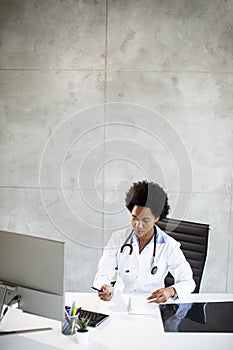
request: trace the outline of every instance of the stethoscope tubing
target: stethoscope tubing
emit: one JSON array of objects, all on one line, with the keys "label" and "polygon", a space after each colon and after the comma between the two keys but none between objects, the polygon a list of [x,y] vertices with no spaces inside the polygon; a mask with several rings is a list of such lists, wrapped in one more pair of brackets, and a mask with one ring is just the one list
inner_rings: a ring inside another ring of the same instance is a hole
[{"label": "stethoscope tubing", "polygon": [[[130,234],[126,239],[122,246],[121,245],[120,253],[123,253],[124,250],[127,246],[130,250],[129,251],[129,255],[131,255],[133,251],[133,234],[134,230],[132,230]],[[156,246],[157,230],[155,225],[154,228],[154,239],[153,256],[152,255],[153,262],[153,266],[151,270],[151,274],[154,275],[157,271],[158,267],[154,265],[154,263],[156,252]],[[129,270],[126,271],[129,272]],[[129,241],[130,239],[130,243]]]}]

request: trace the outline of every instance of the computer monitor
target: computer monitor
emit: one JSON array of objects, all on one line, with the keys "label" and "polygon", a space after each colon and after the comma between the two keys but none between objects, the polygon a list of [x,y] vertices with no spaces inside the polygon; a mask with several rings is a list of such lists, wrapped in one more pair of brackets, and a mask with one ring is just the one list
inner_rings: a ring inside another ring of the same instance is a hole
[{"label": "computer monitor", "polygon": [[18,306],[24,311],[46,317],[58,320],[63,320],[64,304],[64,242],[57,241],[18,233],[0,231],[0,303],[6,304],[16,295],[20,295],[21,299]]}]

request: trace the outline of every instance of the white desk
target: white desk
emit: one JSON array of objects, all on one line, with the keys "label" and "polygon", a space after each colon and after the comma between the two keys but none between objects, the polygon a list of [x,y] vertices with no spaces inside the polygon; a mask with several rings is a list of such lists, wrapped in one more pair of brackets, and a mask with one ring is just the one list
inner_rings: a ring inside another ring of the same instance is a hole
[{"label": "white desk", "polygon": [[[10,310],[5,317],[1,325],[4,330],[52,326],[53,330],[36,333],[27,333],[20,335],[9,335],[0,337],[0,350],[11,350],[15,349],[19,350],[23,349],[44,350],[66,349],[111,350],[129,349],[140,350],[154,350],[165,349],[181,350],[185,349],[194,350],[217,350],[221,349],[228,350],[232,350],[233,338],[233,334],[215,333],[164,333],[160,315],[159,306],[155,305],[155,313],[152,315],[130,315],[127,310],[128,303],[129,299],[129,295],[116,295],[111,302],[100,301],[96,293],[66,293],[66,304],[71,305],[74,300],[84,308],[109,314],[110,318],[96,328],[89,328],[89,336],[90,338],[88,346],[82,346],[77,343],[75,335],[70,336],[66,336],[61,333],[61,322],[56,321],[24,313],[19,310]],[[196,294],[182,300],[182,302],[208,301],[229,300],[233,301],[233,294]]]}]

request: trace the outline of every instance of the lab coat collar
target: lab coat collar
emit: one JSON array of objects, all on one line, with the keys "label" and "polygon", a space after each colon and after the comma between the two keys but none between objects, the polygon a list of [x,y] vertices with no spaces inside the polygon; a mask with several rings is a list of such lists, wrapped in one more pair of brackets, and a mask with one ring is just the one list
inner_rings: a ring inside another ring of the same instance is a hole
[{"label": "lab coat collar", "polygon": [[166,236],[165,232],[160,229],[157,225],[153,225],[156,227],[157,231],[156,239],[156,243],[165,243],[166,241]]}]

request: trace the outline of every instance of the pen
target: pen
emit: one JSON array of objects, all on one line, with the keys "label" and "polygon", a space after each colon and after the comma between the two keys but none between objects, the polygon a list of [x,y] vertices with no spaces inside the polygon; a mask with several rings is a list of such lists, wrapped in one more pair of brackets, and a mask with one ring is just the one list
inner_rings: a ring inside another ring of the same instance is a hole
[{"label": "pen", "polygon": [[64,310],[64,312],[65,318],[68,323],[71,321],[70,317],[66,310]]},{"label": "pen", "polygon": [[[104,291],[94,287],[91,287],[92,289],[100,293],[100,292],[104,292]],[[111,293],[107,294],[110,296],[113,294]]]},{"label": "pen", "polygon": [[71,308],[69,310],[69,316],[72,316],[75,304],[75,301],[73,301]]},{"label": "pen", "polygon": [[75,316],[76,315],[77,307],[75,303],[74,305],[72,313],[72,316]]},{"label": "pen", "polygon": [[91,287],[92,289],[99,292],[103,292],[103,290],[97,289],[99,288]]},{"label": "pen", "polygon": [[[77,307],[76,302],[73,307],[72,316],[76,316]],[[75,325],[75,319],[72,319],[71,330],[71,334],[73,334]]]}]

